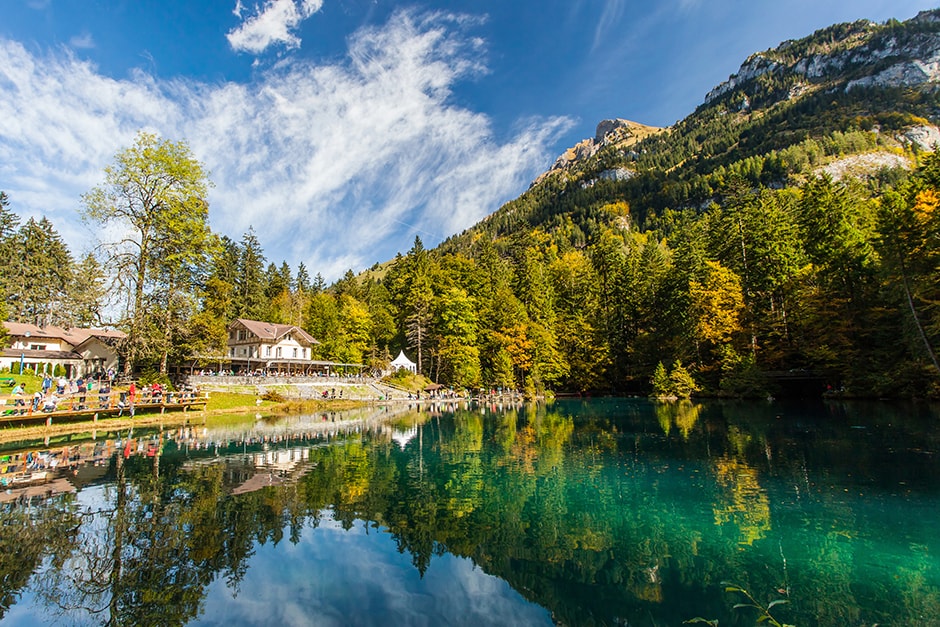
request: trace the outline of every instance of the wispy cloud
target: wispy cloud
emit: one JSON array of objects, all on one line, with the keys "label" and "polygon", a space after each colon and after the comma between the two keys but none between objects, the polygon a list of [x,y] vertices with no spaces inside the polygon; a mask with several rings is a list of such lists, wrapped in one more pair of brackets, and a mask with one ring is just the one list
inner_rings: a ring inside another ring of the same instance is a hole
[{"label": "wispy cloud", "polygon": [[606,0],[602,13],[596,24],[592,47],[592,51],[602,48],[610,35],[614,32],[625,14],[625,4],[624,0]]},{"label": "wispy cloud", "polygon": [[[240,26],[227,34],[228,41],[234,50],[259,54],[274,45],[282,45],[288,48],[300,47],[300,39],[294,34],[300,24],[322,8],[323,0],[266,0],[265,4],[254,14],[244,20]],[[233,13],[241,19],[245,6],[238,0]]]},{"label": "wispy cloud", "polygon": [[511,138],[496,140],[488,116],[454,105],[450,96],[454,85],[484,73],[482,43],[470,35],[473,22],[457,16],[402,11],[380,28],[365,29],[352,36],[346,60],[326,65],[289,60],[261,73],[253,84],[160,81],[142,71],[123,81],[102,76],[95,67],[64,51],[37,56],[16,42],[0,41],[0,181],[18,213],[48,215],[70,243],[86,241],[78,222],[79,196],[101,181],[103,167],[144,127],[172,140],[185,139],[211,172],[210,217],[214,229],[237,239],[253,224],[267,254],[273,261],[303,262],[313,271],[334,279],[348,268],[358,269],[407,249],[417,233],[430,245],[473,224],[521,190],[551,160],[549,146],[571,123],[564,118],[521,121]]},{"label": "wispy cloud", "polygon": [[90,49],[95,48],[96,44],[91,34],[87,32],[83,32],[70,38],[69,43],[72,48],[79,49]]}]

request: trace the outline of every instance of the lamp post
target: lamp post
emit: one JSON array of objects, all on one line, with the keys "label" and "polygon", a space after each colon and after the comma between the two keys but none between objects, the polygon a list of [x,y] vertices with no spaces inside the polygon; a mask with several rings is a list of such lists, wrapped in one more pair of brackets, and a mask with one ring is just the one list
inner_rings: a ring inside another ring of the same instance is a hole
[{"label": "lamp post", "polygon": [[[24,353],[25,352],[21,351],[20,361],[20,365],[19,374],[21,375],[23,374],[24,366]],[[27,339],[31,337],[31,332],[27,331],[24,334]]]}]

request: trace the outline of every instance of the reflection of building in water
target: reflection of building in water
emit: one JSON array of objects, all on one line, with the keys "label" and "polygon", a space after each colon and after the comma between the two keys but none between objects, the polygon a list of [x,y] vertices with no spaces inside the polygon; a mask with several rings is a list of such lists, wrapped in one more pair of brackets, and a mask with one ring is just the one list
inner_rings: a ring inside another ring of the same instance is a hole
[{"label": "reflection of building in water", "polygon": [[252,454],[244,459],[242,465],[232,464],[226,473],[228,479],[233,482],[240,480],[232,490],[232,494],[241,494],[255,491],[267,487],[297,480],[309,471],[313,466],[308,463],[309,459],[310,447],[292,447],[287,449],[268,450]]},{"label": "reflection of building in water", "polygon": [[48,498],[60,494],[76,492],[76,488],[66,478],[56,478],[40,484],[27,485],[24,487],[14,488],[10,488],[0,493],[0,504],[10,503],[19,500],[41,498]]},{"label": "reflection of building in water", "polygon": [[297,479],[310,470],[309,460],[311,448],[330,445],[334,439],[346,439],[352,435],[368,433],[374,437],[396,442],[403,447],[418,433],[418,423],[453,408],[453,403],[408,405],[395,403],[339,412],[332,412],[286,417],[271,421],[259,420],[240,426],[189,426],[128,436],[109,434],[107,438],[54,447],[38,443],[0,453],[0,491],[6,490],[3,503],[24,496],[49,496],[66,491],[81,490],[84,486],[104,480],[114,456],[181,456],[185,458],[184,466],[225,463],[225,483],[236,493],[243,493]]},{"label": "reflection of building in water", "polygon": [[189,460],[186,465],[211,464],[220,463],[219,456],[224,456],[224,480],[234,494],[241,494],[272,486],[296,481],[313,468],[309,460],[311,450],[316,447],[328,446],[336,439],[345,439],[352,435],[367,433],[382,437],[388,433],[388,421],[398,419],[412,411],[408,406],[395,405],[368,407],[345,411],[311,414],[282,418],[272,422],[259,420],[250,426],[223,427],[211,429],[204,427],[182,427],[175,435],[176,446]]},{"label": "reflection of building in water", "polygon": [[16,450],[4,451],[0,457],[0,503],[39,498],[49,498],[56,495],[76,491],[105,477],[112,457],[119,452],[128,456],[132,454],[152,454],[160,448],[163,439],[159,434],[142,438],[128,438],[123,440],[107,439],[46,448],[41,444]]}]

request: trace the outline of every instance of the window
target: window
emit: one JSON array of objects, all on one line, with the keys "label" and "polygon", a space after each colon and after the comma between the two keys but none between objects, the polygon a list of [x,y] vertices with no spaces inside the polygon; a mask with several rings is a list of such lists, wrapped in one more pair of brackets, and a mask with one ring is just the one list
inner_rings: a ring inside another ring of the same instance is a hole
[{"label": "window", "polygon": [[296,347],[294,348],[293,349],[293,355],[292,353],[293,358],[297,358],[297,356],[298,352]]},{"label": "window", "polygon": [[271,348],[270,346],[266,346],[265,349],[265,355],[268,357],[272,356],[271,355]]},{"label": "window", "polygon": [[29,350],[46,350],[48,346],[44,345],[33,344],[29,346]]},{"label": "window", "polygon": [[282,349],[281,347],[277,347],[276,350],[276,356],[277,358],[281,358],[282,356]]},{"label": "window", "polygon": [[307,357],[307,352],[305,347],[303,350],[302,348],[302,356],[305,360]]}]

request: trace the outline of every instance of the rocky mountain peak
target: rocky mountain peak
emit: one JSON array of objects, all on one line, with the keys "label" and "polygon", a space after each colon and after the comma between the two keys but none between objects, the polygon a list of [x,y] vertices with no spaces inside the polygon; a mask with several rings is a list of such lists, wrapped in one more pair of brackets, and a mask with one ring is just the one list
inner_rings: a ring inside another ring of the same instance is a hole
[{"label": "rocky mountain peak", "polygon": [[551,168],[536,179],[532,185],[538,184],[547,177],[570,169],[594,156],[603,149],[613,146],[625,150],[647,137],[662,131],[661,128],[643,125],[626,119],[606,119],[597,124],[594,138],[585,139],[579,142],[559,156]]},{"label": "rocky mountain peak", "polygon": [[880,24],[864,20],[823,29],[804,39],[787,41],[776,48],[751,55],[734,75],[710,91],[705,97],[705,105],[713,104],[729,94],[736,92],[752,99],[776,85],[778,94],[763,93],[773,103],[774,97],[795,98],[819,88],[853,89],[859,87],[917,87],[929,84],[940,84],[940,10],[923,11],[903,25],[896,22]]}]

